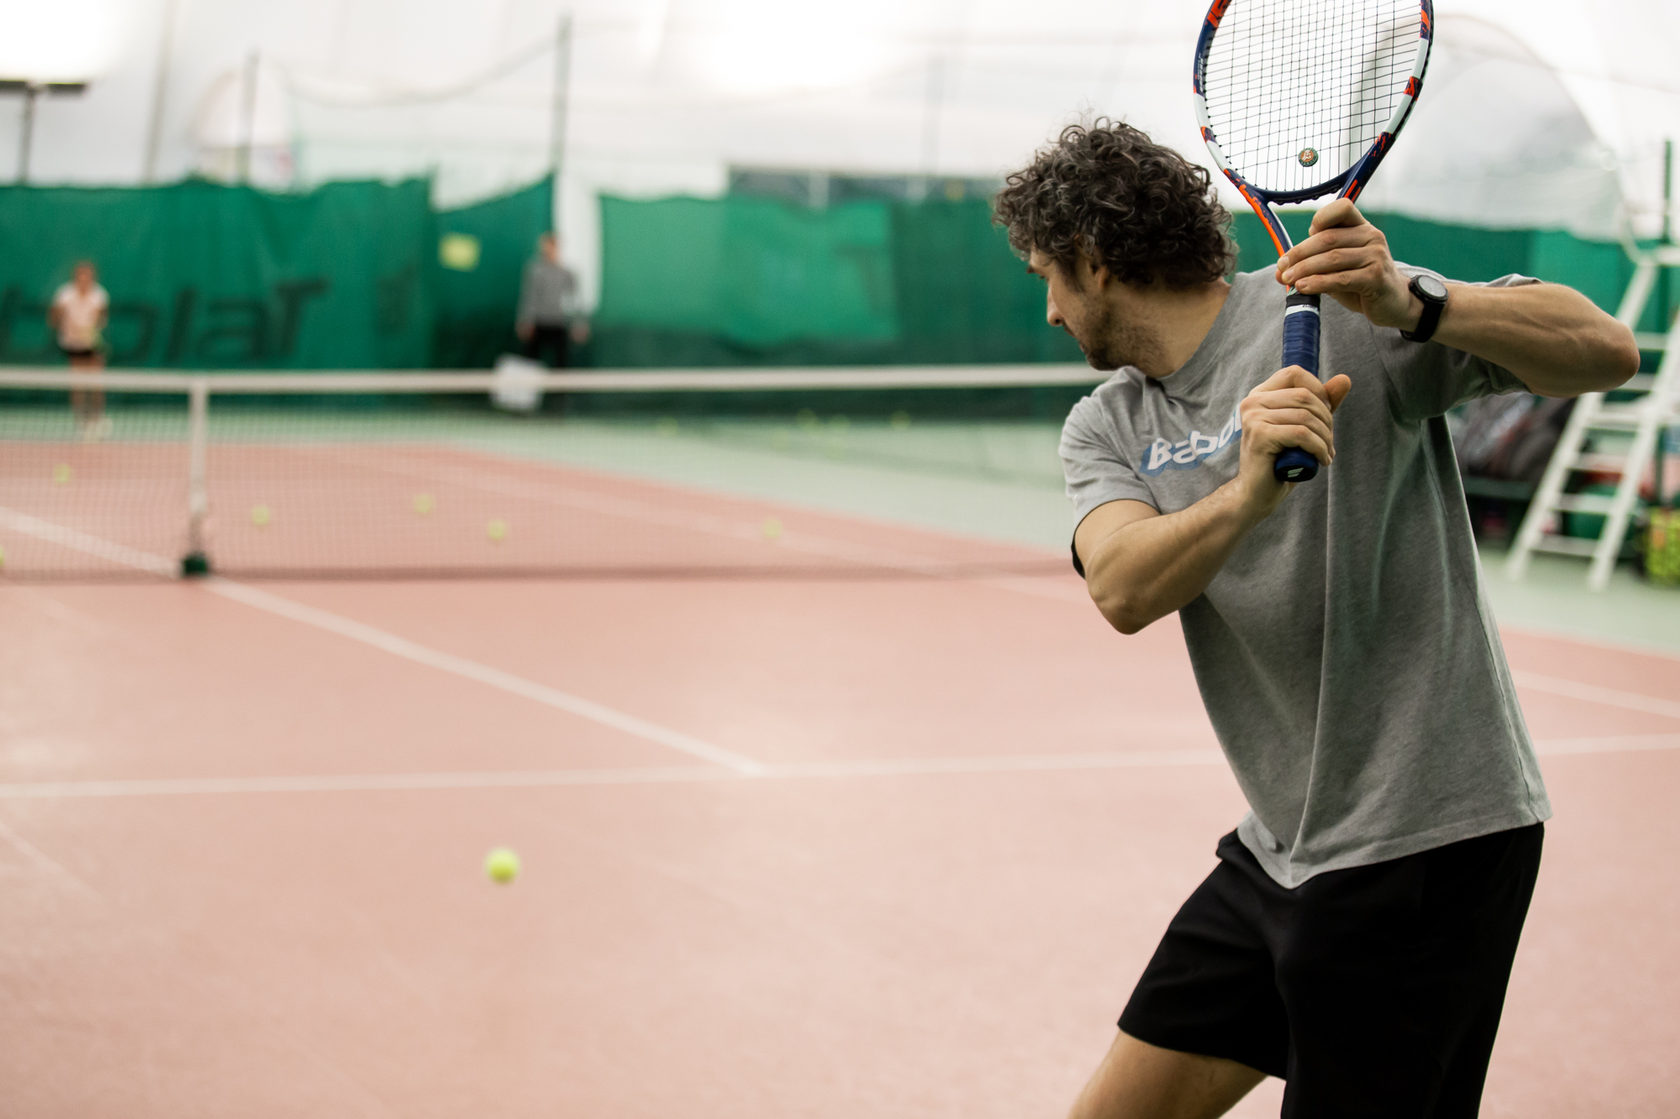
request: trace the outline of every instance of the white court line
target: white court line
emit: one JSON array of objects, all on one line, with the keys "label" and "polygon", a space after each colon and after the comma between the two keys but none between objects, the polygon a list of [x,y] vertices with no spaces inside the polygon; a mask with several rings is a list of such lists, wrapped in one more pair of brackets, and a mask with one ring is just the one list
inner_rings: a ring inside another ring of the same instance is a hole
[{"label": "white court line", "polygon": [[375,627],[246,585],[212,576],[203,581],[204,588],[222,597],[364,644],[389,654],[561,710],[749,776],[759,773],[763,768],[758,762],[694,737],[583,698],[468,659],[424,646]]},{"label": "white court line", "polygon": [[662,784],[743,780],[748,776],[712,766],[535,771],[319,775],[281,777],[144,779],[0,784],[0,799],[85,799],[248,794],[506,789],[601,785]]},{"label": "white court line", "polygon": [[178,565],[162,557],[134,549],[73,529],[36,518],[13,510],[0,507],[0,524],[11,530],[149,574],[172,577],[178,574]]},{"label": "white court line", "polygon": [[1224,760],[1218,750],[1152,751],[1114,754],[886,759],[761,766],[756,773],[727,772],[716,767],[637,767],[535,771],[327,775],[280,777],[143,779],[0,784],[0,799],[76,799],[239,794],[505,789],[587,786],[785,780],[966,774],[1089,771],[1135,768],[1220,765]]},{"label": "white court line", "polygon": [[1680,702],[1529,672],[1513,672],[1513,679],[1520,686],[1571,699],[1680,719]]},{"label": "white court line", "polygon": [[[763,769],[758,762],[695,737],[481,663],[438,651],[369,625],[219,577],[209,577],[199,583],[205,590],[264,612],[344,637],[387,653],[563,711],[719,765],[748,777]],[[0,521],[17,530],[154,574],[175,575],[175,566],[163,559],[0,508]]]},{"label": "white court line", "polygon": [[1545,740],[1536,743],[1536,752],[1543,756],[1548,756],[1680,750],[1680,734],[1653,734],[1645,735],[1611,736]]},{"label": "white court line", "polygon": [[[984,774],[1094,772],[1134,769],[1206,768],[1223,766],[1225,758],[1216,748],[1077,755],[1015,755],[865,760],[765,765],[753,775],[700,766],[523,771],[341,775],[307,775],[283,777],[147,779],[0,784],[0,800],[125,798],[170,796],[401,791],[456,791],[735,782],[751,779],[757,782]],[[1537,743],[1537,752],[1545,756],[1680,751],[1680,734],[1546,740]]]},{"label": "white court line", "polygon": [[101,896],[97,891],[68,869],[47,855],[0,819],[0,838],[17,850],[37,866],[70,885],[78,892],[96,898]]}]

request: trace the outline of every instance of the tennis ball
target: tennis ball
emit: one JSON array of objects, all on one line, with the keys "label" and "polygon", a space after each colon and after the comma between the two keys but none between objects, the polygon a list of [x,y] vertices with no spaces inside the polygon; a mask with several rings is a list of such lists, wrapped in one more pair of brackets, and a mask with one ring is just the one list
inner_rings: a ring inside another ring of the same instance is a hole
[{"label": "tennis ball", "polygon": [[67,484],[71,481],[73,474],[72,468],[66,464],[58,464],[53,469],[53,481],[57,484],[62,485]]},{"label": "tennis ball", "polygon": [[773,540],[779,538],[782,534],[782,526],[777,518],[772,517],[766,519],[762,526],[762,532],[765,538]]},{"label": "tennis ball", "polygon": [[893,429],[898,430],[903,430],[908,429],[911,425],[911,417],[909,413],[905,411],[898,411],[893,413],[890,419],[890,424]]},{"label": "tennis ball", "polygon": [[250,516],[253,524],[259,527],[269,525],[271,518],[271,513],[267,505],[257,504],[251,510]]},{"label": "tennis ball", "polygon": [[669,437],[678,434],[680,427],[679,421],[671,417],[663,417],[656,423],[656,429],[659,435]]},{"label": "tennis ball", "polygon": [[414,512],[420,515],[428,515],[435,509],[435,503],[432,495],[422,493],[413,498],[412,505]]},{"label": "tennis ball", "polygon": [[3,547],[0,547],[0,570],[3,570],[5,561],[5,553]]},{"label": "tennis ball", "polygon": [[810,409],[802,409],[796,414],[795,421],[798,426],[805,429],[811,429],[820,426],[820,420],[814,411]]},{"label": "tennis ball", "polygon": [[485,873],[493,882],[505,884],[513,881],[519,873],[521,865],[517,854],[509,848],[499,847],[488,852],[484,862]]},{"label": "tennis ball", "polygon": [[507,536],[509,527],[505,521],[498,519],[492,519],[487,526],[487,535],[492,542],[502,542]]}]

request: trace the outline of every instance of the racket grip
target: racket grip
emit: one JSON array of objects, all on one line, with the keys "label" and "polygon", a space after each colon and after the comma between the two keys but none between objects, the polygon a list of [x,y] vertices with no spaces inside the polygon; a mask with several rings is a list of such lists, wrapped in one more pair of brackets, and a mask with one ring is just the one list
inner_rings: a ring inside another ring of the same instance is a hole
[{"label": "racket grip", "polygon": [[[1320,296],[1292,292],[1287,296],[1283,340],[1283,366],[1300,366],[1315,377],[1319,376]],[[1316,476],[1320,464],[1312,454],[1299,448],[1287,448],[1274,459],[1274,477],[1281,482],[1305,482]]]}]

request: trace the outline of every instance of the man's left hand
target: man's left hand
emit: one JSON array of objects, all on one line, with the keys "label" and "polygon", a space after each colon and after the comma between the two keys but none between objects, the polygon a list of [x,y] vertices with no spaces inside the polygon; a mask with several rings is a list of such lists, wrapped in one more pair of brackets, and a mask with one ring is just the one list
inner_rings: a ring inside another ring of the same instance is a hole
[{"label": "man's left hand", "polygon": [[1410,329],[1417,325],[1423,304],[1409,292],[1408,278],[1397,269],[1383,233],[1368,221],[1349,200],[1339,198],[1315,213],[1307,238],[1278,261],[1277,279],[1305,294],[1326,295],[1367,317],[1376,326]]}]

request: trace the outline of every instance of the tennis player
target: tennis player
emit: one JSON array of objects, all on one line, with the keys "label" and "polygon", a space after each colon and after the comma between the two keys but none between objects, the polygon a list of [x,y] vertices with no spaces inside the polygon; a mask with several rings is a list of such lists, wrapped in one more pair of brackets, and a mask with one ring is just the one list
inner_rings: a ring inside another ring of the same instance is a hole
[{"label": "tennis player", "polygon": [[92,262],[82,261],[75,264],[72,281],[58,287],[48,311],[49,326],[55,331],[58,346],[69,362],[74,380],[85,379],[88,387],[73,387],[71,391],[72,409],[84,440],[105,439],[111,432],[111,423],[104,413],[102,389],[98,386],[97,375],[104,367],[103,331],[108,320],[110,296],[98,283]]},{"label": "tennis player", "polygon": [[[1217,865],[1169,924],[1119,1020],[1119,1035],[1071,1112],[1078,1119],[1189,1119],[1222,1115],[1267,1075],[1285,1078],[1284,1117],[1451,1119],[1475,1116],[1551,810],[1487,603],[1444,412],[1476,396],[1523,391],[1562,397],[1618,386],[1639,367],[1631,333],[1572,289],[1518,276],[1466,285],[1393,260],[1382,233],[1344,199],[1318,210],[1307,238],[1277,264],[1236,276],[1228,220],[1205,171],[1123,123],[1071,127],[1008,180],[995,205],[1012,245],[1047,286],[1047,321],[1075,337],[1094,368],[1115,374],[1072,409],[1060,443],[1068,492],[1077,512],[1072,558],[1100,612],[1124,635],[1178,613],[1206,710],[1251,810],[1217,845]],[[1324,297],[1322,383],[1298,368],[1278,369],[1286,282]],[[1303,447],[1328,465],[1316,480],[1296,486],[1275,481],[1271,462],[1284,447]]]}]

